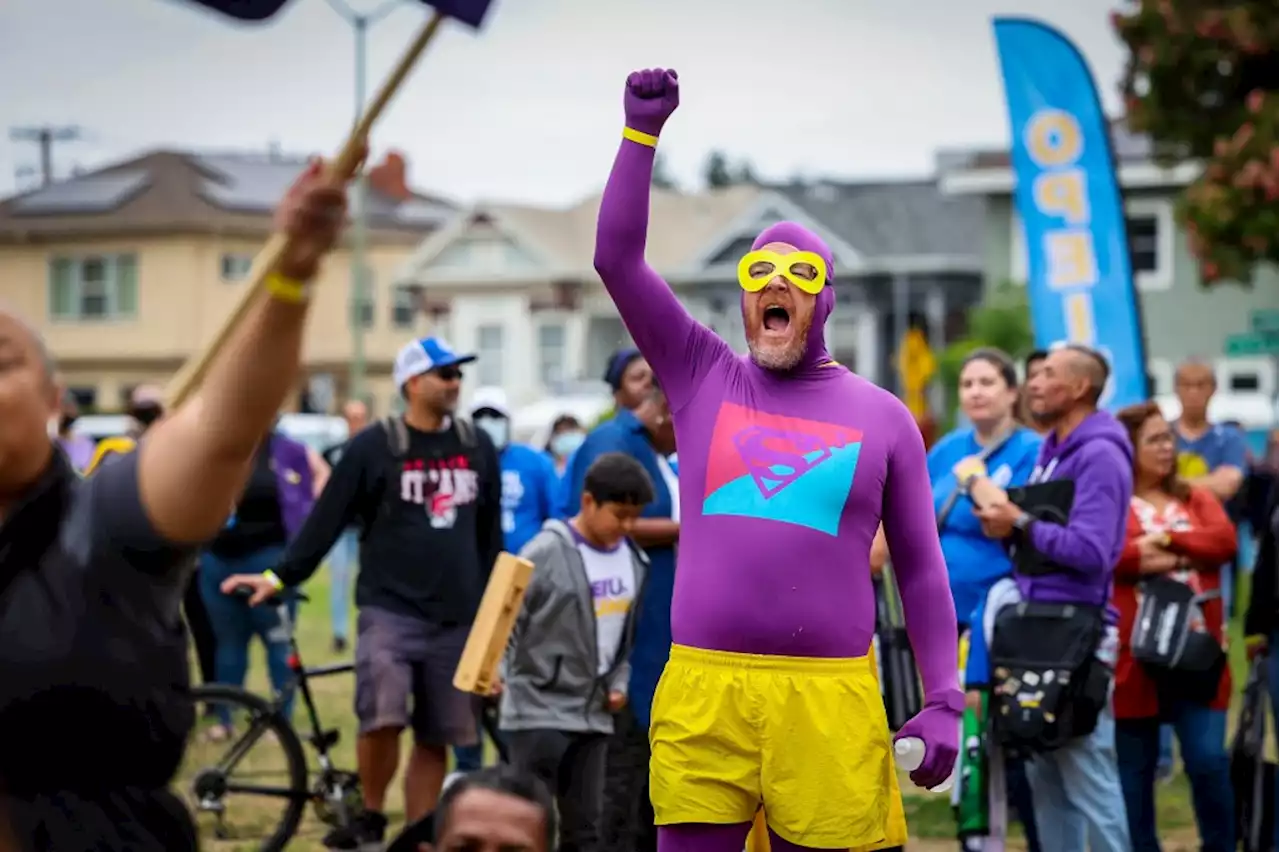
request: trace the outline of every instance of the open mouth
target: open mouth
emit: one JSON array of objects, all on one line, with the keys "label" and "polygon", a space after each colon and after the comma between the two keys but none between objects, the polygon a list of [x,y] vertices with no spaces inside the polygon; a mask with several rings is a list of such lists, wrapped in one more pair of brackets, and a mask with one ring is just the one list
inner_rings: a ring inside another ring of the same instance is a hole
[{"label": "open mouth", "polygon": [[782,332],[788,329],[790,322],[789,314],[786,309],[775,305],[765,309],[762,320],[763,329],[774,332]]}]

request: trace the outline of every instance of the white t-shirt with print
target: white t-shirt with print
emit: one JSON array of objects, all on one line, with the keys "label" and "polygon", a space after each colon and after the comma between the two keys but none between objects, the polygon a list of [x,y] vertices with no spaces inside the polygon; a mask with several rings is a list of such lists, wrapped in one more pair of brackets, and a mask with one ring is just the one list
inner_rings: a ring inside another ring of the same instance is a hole
[{"label": "white t-shirt with print", "polygon": [[627,616],[636,596],[636,578],[630,548],[623,542],[611,551],[597,550],[579,539],[577,546],[582,558],[591,592],[597,628],[598,656],[598,674],[604,674],[612,667],[623,637]]}]

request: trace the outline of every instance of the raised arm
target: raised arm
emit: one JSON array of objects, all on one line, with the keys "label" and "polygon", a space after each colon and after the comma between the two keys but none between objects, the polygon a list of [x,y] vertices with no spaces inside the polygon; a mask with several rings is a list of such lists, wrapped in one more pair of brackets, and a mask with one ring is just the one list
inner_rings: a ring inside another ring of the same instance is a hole
[{"label": "raised arm", "polygon": [[174,543],[198,543],[213,538],[226,522],[228,509],[242,492],[256,448],[271,425],[284,398],[295,388],[307,305],[307,285],[337,239],[345,216],[344,182],[326,177],[316,160],[290,189],[277,212],[277,226],[290,235],[290,247],[272,278],[268,295],[260,298],[212,364],[199,395],[150,429],[139,447],[138,484],[144,510],[159,534]]},{"label": "raised arm", "polygon": [[628,77],[624,102],[626,121],[623,140],[601,200],[594,265],[636,344],[655,372],[675,409],[692,398],[713,356],[728,345],[689,314],[669,287],[644,259],[649,216],[650,191],[658,136],[665,121],[678,105],[678,86],[674,71],[638,71]]}]

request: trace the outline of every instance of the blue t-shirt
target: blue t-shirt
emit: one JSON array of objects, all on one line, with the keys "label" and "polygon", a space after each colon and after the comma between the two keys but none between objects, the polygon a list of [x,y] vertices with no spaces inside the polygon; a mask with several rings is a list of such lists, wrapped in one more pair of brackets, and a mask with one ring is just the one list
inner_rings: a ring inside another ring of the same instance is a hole
[{"label": "blue t-shirt", "polygon": [[[974,503],[963,494],[955,502],[940,533],[940,541],[948,573],[957,616],[961,624],[967,624],[992,584],[1012,570],[1010,561],[1002,543],[985,536],[973,511]],[[958,484],[952,468],[964,458],[977,455],[982,450],[971,427],[952,431],[935,444],[928,454],[928,469],[931,481],[935,516],[955,490]],[[994,483],[1004,488],[1026,484],[1034,468],[1042,440],[1033,430],[1019,427],[986,462],[988,475]]]},{"label": "blue t-shirt", "polygon": [[1245,438],[1239,430],[1230,426],[1214,425],[1205,434],[1194,440],[1189,440],[1175,427],[1178,455],[1177,468],[1179,477],[1185,480],[1200,478],[1225,465],[1236,467],[1243,473],[1247,471],[1247,454]]},{"label": "blue t-shirt", "polygon": [[554,515],[559,479],[550,457],[543,452],[523,444],[511,444],[501,451],[500,460],[502,475],[502,525],[505,549],[511,553],[517,553],[541,530],[543,523]]}]

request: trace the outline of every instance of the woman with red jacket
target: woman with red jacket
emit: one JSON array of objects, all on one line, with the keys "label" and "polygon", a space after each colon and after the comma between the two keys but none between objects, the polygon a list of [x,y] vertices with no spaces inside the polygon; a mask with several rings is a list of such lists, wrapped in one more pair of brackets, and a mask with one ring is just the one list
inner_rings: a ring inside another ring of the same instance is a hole
[{"label": "woman with red jacket", "polygon": [[[1134,658],[1130,643],[1142,595],[1142,581],[1160,577],[1186,584],[1198,595],[1220,591],[1220,566],[1235,557],[1236,533],[1219,500],[1207,490],[1192,488],[1176,477],[1175,438],[1156,403],[1148,402],[1122,409],[1116,416],[1127,429],[1134,448],[1134,492],[1129,511],[1126,543],[1116,568],[1112,602],[1119,612],[1120,650],[1116,665],[1114,701],[1117,757],[1134,852],[1159,852],[1155,819],[1154,792],[1161,723],[1171,723],[1177,735],[1186,772],[1192,789],[1193,806],[1204,852],[1228,852],[1235,849],[1234,807],[1228,757],[1225,746],[1227,710],[1231,688],[1230,673],[1225,663],[1198,696],[1186,690],[1197,679],[1189,673],[1149,668]],[[1192,618],[1188,629],[1207,633],[1226,652],[1222,600],[1216,596],[1202,602],[1200,616]]]}]

